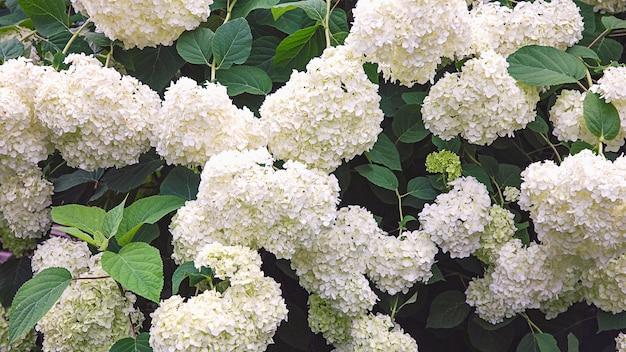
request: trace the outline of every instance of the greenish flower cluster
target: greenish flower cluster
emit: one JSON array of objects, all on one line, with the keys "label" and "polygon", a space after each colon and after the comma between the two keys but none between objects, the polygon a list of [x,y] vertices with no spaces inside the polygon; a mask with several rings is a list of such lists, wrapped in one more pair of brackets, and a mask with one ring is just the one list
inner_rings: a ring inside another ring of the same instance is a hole
[{"label": "greenish flower cluster", "polygon": [[430,153],[426,159],[426,170],[431,173],[440,173],[444,174],[445,180],[449,182],[461,176],[462,171],[460,157],[456,154],[447,150],[442,150],[442,151]]}]

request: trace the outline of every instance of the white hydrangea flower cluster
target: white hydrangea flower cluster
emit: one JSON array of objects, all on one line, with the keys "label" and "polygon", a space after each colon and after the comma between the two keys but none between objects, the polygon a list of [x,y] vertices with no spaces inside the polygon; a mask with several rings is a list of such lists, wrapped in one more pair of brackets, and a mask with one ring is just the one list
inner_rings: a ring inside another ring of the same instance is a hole
[{"label": "white hydrangea flower cluster", "polygon": [[502,246],[513,238],[516,231],[514,218],[514,214],[508,210],[498,205],[492,205],[489,210],[489,221],[481,235],[479,240],[480,246],[473,254],[482,261],[486,263],[494,263],[497,258],[497,254]]},{"label": "white hydrangea flower cluster", "polygon": [[[66,351],[70,349],[74,351],[97,352],[109,349],[117,340],[132,336],[133,329],[131,325],[140,326],[144,319],[143,315],[134,306],[137,297],[128,291],[122,294],[119,289],[118,285],[112,278],[102,279],[74,280],[66,289],[56,303],[36,325],[36,330],[44,334],[43,350],[52,352],[57,351]],[[85,271],[79,277],[92,277],[109,276],[101,267],[101,253],[90,258],[87,267],[80,268]],[[51,267],[48,262],[44,262],[43,266]]]},{"label": "white hydrangea flower cluster", "polygon": [[312,59],[307,65],[307,72],[293,72],[288,82],[275,92],[267,96],[259,111],[269,133],[268,148],[277,159],[300,161],[308,166],[331,172],[340,165],[343,159],[347,161],[371,148],[377,140],[377,135],[383,130],[379,127],[385,115],[379,107],[380,97],[377,92],[378,87],[369,81],[360,61],[348,48],[344,46],[326,49],[321,57]]},{"label": "white hydrangea flower cluster", "polygon": [[427,282],[432,276],[431,268],[434,263],[438,249],[436,245],[424,231],[413,231],[411,232],[403,232],[398,238],[379,234],[369,240],[370,258],[367,263],[367,275],[376,285],[380,289],[392,295],[401,292],[406,294],[416,281]]},{"label": "white hydrangea flower cluster", "polygon": [[443,1],[437,0],[394,0],[390,1],[360,0],[353,10],[354,21],[345,43],[357,52],[364,54],[366,61],[378,64],[378,68],[386,80],[397,81],[408,87],[412,87],[415,83],[422,84],[432,80],[435,76],[437,65],[442,63],[441,57],[450,58],[463,56],[469,52],[471,32],[470,19],[466,2],[462,0]]},{"label": "white hydrangea flower cluster", "polygon": [[238,109],[232,102],[228,95],[225,87],[219,84],[207,82],[205,87],[200,87],[193,79],[182,77],[170,86],[165,93],[161,111],[154,125],[154,134],[151,139],[151,143],[156,147],[156,151],[170,164],[180,164],[192,167],[203,166],[211,156],[226,150],[235,150],[254,149],[267,145],[267,135],[261,123],[248,108]]},{"label": "white hydrangea flower cluster", "polygon": [[596,306],[604,311],[611,312],[615,314],[626,310],[626,255],[622,255],[611,260],[604,264],[584,270],[582,274],[582,281],[584,296],[587,302]]},{"label": "white hydrangea flower cluster", "polygon": [[416,342],[411,336],[404,332],[400,326],[392,321],[391,317],[379,313],[375,315],[370,314],[362,315],[353,320],[350,332],[351,339],[348,343],[342,344],[336,346],[335,352],[418,352],[418,347]]},{"label": "white hydrangea flower cluster", "polygon": [[80,54],[69,54],[65,62],[72,65],[68,70],[57,73],[55,78],[41,83],[35,101],[35,112],[45,126],[52,131],[52,142],[61,153],[69,166],[90,170],[112,167],[120,167],[136,163],[140,155],[149,149],[150,145],[148,137],[152,121],[156,121],[161,102],[157,93],[131,76],[122,76],[113,68],[104,68],[97,59]]},{"label": "white hydrangea flower cluster", "polygon": [[8,344],[9,338],[9,324],[10,308],[6,308],[0,304],[0,352],[23,351],[31,351],[35,349],[36,336],[34,328],[32,329],[26,334],[19,338],[14,342],[10,345]]},{"label": "white hydrangea flower cluster", "polygon": [[36,66],[26,59],[19,58],[6,61],[0,68],[0,163],[1,169],[0,174],[7,174],[26,171],[34,168],[39,161],[45,160],[53,150],[48,131],[40,122],[34,112],[34,101],[36,89],[55,73],[50,67]]},{"label": "white hydrangea flower cluster", "polygon": [[126,49],[134,47],[142,48],[147,46],[154,47],[160,44],[169,46],[186,30],[192,30],[209,17],[210,11],[209,7],[214,0],[160,0],[127,2],[123,1],[71,0],[73,7],[78,11],[88,16],[96,25],[97,30],[113,40],[120,39],[125,45]]},{"label": "white hydrangea flower cluster", "polygon": [[42,178],[41,172],[35,165],[34,169],[16,174],[4,175],[0,175],[0,210],[14,234],[17,238],[40,238],[48,229],[51,223],[50,210],[51,199],[53,192],[53,184]]},{"label": "white hydrangea flower cluster", "polygon": [[322,298],[315,294],[309,295],[308,303],[309,307],[308,312],[308,323],[312,332],[317,333],[322,333],[327,342],[334,345],[343,344],[347,343],[350,338],[350,330],[354,317],[342,312],[331,305],[328,300]]},{"label": "white hydrangea flower cluster", "polygon": [[621,331],[615,339],[616,345],[616,352],[626,352],[626,334],[622,332]]},{"label": "white hydrangea flower cluster", "polygon": [[422,117],[425,127],[445,141],[460,135],[472,144],[489,145],[499,136],[513,136],[514,131],[522,129],[536,118],[535,107],[539,99],[538,89],[519,83],[507,72],[508,64],[505,57],[492,51],[487,51],[479,57],[466,61],[461,72],[447,73],[433,85],[421,108]]},{"label": "white hydrangea flower cluster", "polygon": [[21,258],[30,254],[30,253],[37,245],[37,239],[33,238],[17,238],[10,228],[6,220],[0,211],[0,239],[1,245],[4,250],[10,251],[15,258]]},{"label": "white hydrangea flower cluster", "polygon": [[564,50],[578,42],[582,37],[584,24],[577,5],[571,0],[555,0],[548,2],[540,0],[532,2],[520,2],[512,9],[503,6],[498,2],[490,2],[477,4],[471,11],[472,37],[472,53],[481,54],[489,50],[493,50],[504,56],[508,56],[520,48],[527,45],[536,45],[551,46]]},{"label": "white hydrangea flower cluster", "polygon": [[622,12],[626,10],[626,0],[581,0],[585,3],[594,6],[594,12],[600,12],[617,13]]},{"label": "white hydrangea flower cluster", "polygon": [[31,262],[31,267],[34,274],[37,274],[47,268],[54,267],[62,267],[67,269],[71,273],[73,277],[78,277],[86,273],[89,269],[89,265],[91,254],[87,243],[83,241],[73,241],[67,238],[61,237],[52,237],[38,245],[33,255]]},{"label": "white hydrangea flower cluster", "polygon": [[510,186],[506,186],[503,192],[502,191],[504,198],[507,202],[517,202],[519,199],[520,191],[518,188]]},{"label": "white hydrangea flower cluster", "polygon": [[524,247],[519,239],[514,239],[501,246],[494,265],[485,273],[485,277],[473,280],[466,289],[467,303],[475,307],[478,316],[494,325],[527,309],[540,308],[541,302],[548,301],[556,297],[564,287],[563,277],[552,268],[550,258],[552,254],[547,251],[545,246],[533,243],[528,247]]},{"label": "white hydrangea flower cluster", "polygon": [[281,170],[274,170],[272,157],[265,148],[248,151],[226,151],[211,157],[203,170],[197,198],[179,209],[170,226],[173,237],[174,252],[173,257],[178,263],[193,260],[199,248],[211,242],[218,242],[230,245],[242,245],[256,249],[263,247],[280,258],[290,258],[297,248],[309,248],[312,244],[313,238],[334,221],[339,192],[339,186],[336,178],[321,171],[308,169],[302,164],[295,162],[286,162]]},{"label": "white hydrangea flower cluster", "polygon": [[[554,126],[553,133],[559,141],[575,141],[579,140],[594,145],[598,143],[598,138],[592,134],[586,125],[583,112],[583,102],[587,93],[574,90],[563,90],[556,100],[549,112],[550,120]],[[605,145],[605,150],[615,152],[624,144],[626,127],[626,117],[621,122],[621,129],[615,139],[608,141],[604,141]],[[626,116],[626,103],[623,108],[625,108],[623,116]],[[597,88],[599,85],[595,85],[591,88]]]},{"label": "white hydrangea flower cluster", "polygon": [[327,300],[329,305],[347,315],[354,316],[368,312],[377,301],[377,297],[370,287],[365,275],[370,257],[369,246],[370,239],[383,234],[370,212],[363,208],[355,206],[339,209],[335,222],[332,226],[318,235],[310,248],[303,248],[295,253],[291,259],[291,264],[299,277],[300,285],[310,293],[314,293]]},{"label": "white hydrangea flower cluster", "polygon": [[521,195],[518,203],[523,210],[529,211],[539,240],[544,244],[552,247],[556,254],[577,256],[583,261],[592,265],[597,262],[605,263],[617,255],[621,255],[626,250],[624,228],[626,228],[626,219],[622,215],[626,205],[626,179],[624,175],[626,171],[626,158],[622,156],[612,162],[601,156],[595,155],[589,150],[583,150],[577,154],[568,157],[558,166],[552,161],[539,162],[529,165],[522,173]]},{"label": "white hydrangea flower cluster", "polygon": [[423,230],[444,252],[449,252],[452,258],[462,258],[468,256],[479,248],[481,236],[490,219],[489,215],[491,200],[485,186],[474,178],[475,177],[460,177],[449,183],[453,188],[449,192],[438,195],[433,204],[426,204],[418,216]]},{"label": "white hydrangea flower cluster", "polygon": [[224,246],[214,242],[200,250],[195,263],[198,267],[207,265],[211,267],[216,275],[230,279],[230,285],[223,294],[213,290],[208,290],[185,301],[182,297],[175,295],[162,302],[152,315],[152,324],[150,332],[150,344],[155,352],[165,351],[169,352],[178,351],[192,352],[197,351],[262,351],[273,342],[272,338],[281,321],[287,319],[287,307],[281,295],[280,285],[270,278],[263,275],[260,256],[252,250],[239,246]]}]

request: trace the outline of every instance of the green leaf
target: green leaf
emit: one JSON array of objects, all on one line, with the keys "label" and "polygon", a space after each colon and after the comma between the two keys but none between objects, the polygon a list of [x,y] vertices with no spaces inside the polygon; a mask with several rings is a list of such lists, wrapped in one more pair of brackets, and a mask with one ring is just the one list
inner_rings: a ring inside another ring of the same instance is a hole
[{"label": "green leaf", "polygon": [[130,165],[119,169],[112,168],[106,172],[100,181],[100,186],[105,187],[111,190],[122,193],[126,193],[133,189],[138,187],[145,182],[146,178],[158,169],[164,164],[164,161],[160,159],[154,159],[156,160],[142,161],[137,164]]},{"label": "green leaf", "polygon": [[428,92],[424,92],[420,91],[421,92],[406,92],[401,95],[403,101],[407,104],[409,104],[422,105],[423,101],[428,94]]},{"label": "green leaf", "polygon": [[586,125],[592,134],[599,138],[600,142],[602,142],[614,139],[620,131],[620,123],[621,121],[617,109],[610,103],[608,103],[596,93],[588,92],[583,103],[583,113]]},{"label": "green leaf", "polygon": [[176,49],[179,55],[186,61],[192,64],[209,65],[211,64],[212,50],[212,42],[214,37],[214,33],[211,29],[199,27],[192,31],[183,33],[177,40],[176,45]]},{"label": "green leaf", "polygon": [[157,303],[159,302],[160,296],[164,281],[163,276],[163,263],[158,249],[142,242],[137,242],[126,245],[117,253],[107,251],[102,254],[102,267],[111,277],[131,291],[147,299]]},{"label": "green leaf", "polygon": [[410,195],[423,200],[434,200],[437,196],[437,192],[432,185],[430,181],[427,177],[417,177],[410,180],[407,184],[407,193]]},{"label": "green leaf", "polygon": [[478,161],[480,162],[481,166],[489,176],[494,176],[498,173],[499,169],[499,165],[497,159],[487,155],[479,154],[478,157]]},{"label": "green leaf", "polygon": [[87,41],[92,43],[102,48],[107,48],[109,47],[115,43],[115,41],[113,41],[107,37],[103,33],[89,32],[84,34]]},{"label": "green leaf", "polygon": [[430,285],[441,281],[446,281],[446,280],[441,270],[436,264],[435,264],[431,266],[432,277],[431,275],[431,277],[426,284],[426,285]]},{"label": "green leaf", "polygon": [[461,147],[461,141],[459,137],[456,137],[450,140],[443,140],[435,135],[433,135],[431,139],[433,144],[438,148],[438,151],[447,150],[448,150],[458,155]]},{"label": "green leaf", "polygon": [[543,333],[527,333],[522,339],[518,345],[516,351],[519,352],[560,352],[555,339],[551,334]]},{"label": "green leaf", "polygon": [[200,282],[208,279],[212,278],[213,274],[211,269],[207,267],[202,267],[201,269],[197,269],[192,261],[181,264],[173,273],[172,280],[172,294],[177,294],[180,288],[180,285],[185,278],[189,278],[189,285],[194,286]]},{"label": "green leaf", "polygon": [[514,337],[514,331],[512,323],[501,328],[495,329],[486,329],[481,325],[478,324],[476,319],[471,319],[468,325],[468,333],[472,346],[473,346],[482,352],[495,352],[508,351]]},{"label": "green leaf", "polygon": [[471,310],[470,306],[465,301],[465,295],[463,292],[455,290],[449,290],[439,294],[432,302],[429,315],[427,319],[426,328],[452,328],[462,323],[469,314]]},{"label": "green leaf", "polygon": [[[95,246],[100,246],[101,244],[90,235],[75,227],[60,227],[56,226],[58,227],[54,227],[54,229],[61,231],[78,238],[86,242]],[[100,233],[102,232],[98,230],[93,233]]]},{"label": "green leaf", "polygon": [[270,10],[261,9],[254,12],[254,20],[256,24],[264,25],[272,27],[288,35],[295,33],[297,30],[316,24],[316,22],[310,19],[302,9],[296,9],[286,13],[276,20],[275,21]]},{"label": "green leaf", "polygon": [[74,204],[52,207],[51,213],[52,219],[54,222],[65,226],[74,227],[93,235],[97,231],[101,231],[106,213],[103,209],[96,207],[90,207]]},{"label": "green leaf", "polygon": [[377,141],[369,152],[369,155],[373,163],[381,164],[387,167],[392,170],[401,171],[400,155],[396,147],[392,141],[384,133],[378,134],[378,139]]},{"label": "green leaf", "polygon": [[394,134],[398,139],[400,141],[404,143],[415,143],[420,141],[427,137],[430,133],[424,126],[421,116],[419,105],[415,104],[407,104],[397,110],[392,121],[392,130]]},{"label": "green leaf", "polygon": [[45,269],[23,284],[17,292],[14,298],[10,313],[9,340],[9,345],[25,334],[49,311],[72,281],[72,276],[70,272],[64,268],[53,267]]},{"label": "green leaf", "polygon": [[579,342],[575,335],[574,334],[570,332],[567,336],[568,347],[567,351],[570,352],[579,352]]},{"label": "green leaf", "polygon": [[485,185],[489,191],[493,191],[493,187],[491,183],[491,180],[488,174],[480,166],[472,164],[462,164],[462,172],[463,176],[471,176],[476,178],[477,180]]},{"label": "green leaf", "polygon": [[347,20],[347,15],[344,10],[339,8],[335,8],[331,13],[329,20],[329,24],[331,35],[338,34],[344,32],[349,32],[349,26]]},{"label": "green leaf", "polygon": [[373,184],[382,188],[390,190],[397,190],[399,182],[397,178],[393,172],[387,168],[382,166],[370,164],[355,166],[355,170]]},{"label": "green leaf", "polygon": [[500,185],[501,188],[508,186],[519,188],[521,184],[521,169],[517,165],[507,164],[499,164],[499,170],[495,177],[496,182]]},{"label": "green leaf", "polygon": [[126,198],[122,202],[112,209],[107,212],[103,220],[103,224],[102,231],[108,240],[110,238],[116,234],[122,220]]},{"label": "green leaf", "polygon": [[599,310],[598,309],[597,314],[598,333],[604,331],[617,330],[621,330],[626,328],[626,312],[623,312],[615,314]]},{"label": "green leaf", "polygon": [[217,29],[212,44],[212,49],[217,69],[228,69],[234,64],[243,64],[249,57],[252,45],[252,37],[251,30],[247,21],[243,18],[237,18],[224,24]]},{"label": "green leaf", "polygon": [[586,58],[598,60],[600,59],[597,53],[591,49],[585,46],[579,45],[575,45],[569,48],[568,48],[566,52],[572,55],[583,58]]},{"label": "green leaf", "polygon": [[12,39],[0,42],[0,64],[1,64],[8,60],[21,56],[24,51],[24,46],[22,42],[16,39]]},{"label": "green leaf", "polygon": [[[277,67],[284,67],[296,60],[301,62],[297,62],[296,68],[301,69],[305,67],[310,58],[314,57],[320,54],[325,46],[325,41],[322,27],[318,23],[316,25],[301,29],[295,32],[282,40],[276,49],[276,53],[274,59],[274,65]],[[304,65],[301,61],[305,61]]]},{"label": "green leaf", "polygon": [[266,95],[272,90],[272,81],[265,70],[251,66],[235,66],[225,70],[218,70],[216,74],[216,78],[218,82],[227,87],[228,96],[235,96],[243,93],[247,93],[255,95]]},{"label": "green leaf", "polygon": [[79,169],[69,174],[65,174],[60,176],[53,181],[54,187],[54,192],[60,192],[65,191],[73,187],[86,183],[91,183],[98,182],[104,173],[104,169],[101,168],[95,171],[88,171]]},{"label": "green leaf", "polygon": [[18,3],[21,8],[32,20],[39,34],[47,37],[65,31],[69,30],[68,16],[66,12],[66,7],[63,0],[48,0],[44,1],[38,0],[18,0]]},{"label": "green leaf", "polygon": [[119,340],[110,348],[109,352],[152,352],[153,350],[150,345],[149,342],[150,335],[147,333],[140,333],[135,339],[131,338],[126,338]]},{"label": "green leaf", "polygon": [[520,48],[506,59],[509,64],[508,72],[516,80],[531,86],[538,86],[555,85],[569,83],[575,83],[584,77],[587,71],[584,64],[575,56],[560,50],[553,47],[531,45]]},{"label": "green leaf", "polygon": [[298,8],[302,9],[306,13],[308,17],[315,21],[323,21],[326,16],[326,4],[324,0],[303,0],[305,1],[300,1],[284,3],[272,7],[271,11],[275,21],[285,13],[294,9]]},{"label": "green leaf", "polygon": [[583,150],[590,149],[588,150],[593,150],[594,146],[586,142],[582,141],[576,141],[571,144],[570,149],[570,155],[574,155],[578,153]]},{"label": "green leaf", "polygon": [[622,29],[626,29],[626,20],[623,20],[618,18],[614,16],[603,16],[602,18],[601,16],[601,21],[604,26],[607,30]]},{"label": "green leaf", "polygon": [[31,262],[30,258],[25,257],[23,258],[19,258],[11,257],[10,259],[0,265],[0,304],[5,307],[11,306],[14,296],[23,283],[32,277]]},{"label": "green leaf", "polygon": [[545,120],[538,115],[533,122],[531,122],[526,126],[531,130],[541,134],[547,134],[549,130],[549,127]]},{"label": "green leaf", "polygon": [[119,228],[115,236],[119,245],[123,247],[131,242],[136,233],[143,224],[152,224],[157,222],[163,217],[173,211],[183,206],[186,200],[175,196],[167,195],[155,195],[138,200],[125,209],[123,215]]},{"label": "green leaf", "polygon": [[125,51],[116,50],[114,56],[116,60],[123,64],[130,73],[144,83],[148,85],[155,91],[162,91],[171,81],[185,63],[185,60],[179,56],[174,46],[159,46],[155,48],[133,49]]},{"label": "green leaf", "polygon": [[[231,14],[231,18],[247,17],[250,12],[256,9],[268,9],[277,4],[280,0],[238,0],[235,5],[233,9]],[[211,10],[214,11],[217,9],[227,9],[227,0],[215,0],[211,6]]]},{"label": "green leaf", "polygon": [[161,184],[160,189],[160,195],[172,195],[187,200],[195,200],[197,195],[200,181],[200,174],[195,173],[186,167],[182,166],[177,166],[169,172]]}]

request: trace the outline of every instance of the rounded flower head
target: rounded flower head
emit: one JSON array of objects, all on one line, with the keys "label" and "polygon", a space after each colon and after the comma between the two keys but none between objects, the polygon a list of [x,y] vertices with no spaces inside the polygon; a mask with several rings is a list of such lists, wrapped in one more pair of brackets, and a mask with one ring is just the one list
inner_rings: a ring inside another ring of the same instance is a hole
[{"label": "rounded flower head", "polygon": [[345,43],[356,52],[365,55],[365,61],[378,63],[378,68],[386,80],[398,81],[403,85],[410,87],[416,83],[422,84],[434,79],[437,66],[442,62],[441,57],[452,58],[466,54],[469,50],[471,32],[469,15],[466,2],[462,0],[441,1],[437,0],[394,0],[388,1],[360,0],[353,10],[354,21]]},{"label": "rounded flower head", "polygon": [[310,247],[314,236],[319,233],[334,220],[338,201],[339,187],[336,178],[317,170],[310,170],[295,162],[286,162],[281,170],[274,170],[272,157],[265,148],[251,151],[228,151],[212,156],[203,169],[197,200],[187,202],[185,206],[179,209],[171,224],[174,248],[173,258],[180,263],[194,259],[198,250],[204,245],[215,242],[231,245],[242,245],[255,249],[263,247],[280,258],[290,258],[297,248]]},{"label": "rounded flower head", "polygon": [[626,255],[622,255],[609,261],[605,264],[599,265],[583,272],[582,279],[583,290],[586,301],[605,311],[615,314],[626,310]]},{"label": "rounded flower head", "polygon": [[398,325],[394,323],[390,317],[379,313],[378,315],[367,314],[360,316],[353,320],[350,332],[350,342],[336,346],[336,352],[418,352],[417,342]]},{"label": "rounded flower head", "polygon": [[626,1],[622,0],[583,0],[581,1],[588,4],[594,6],[594,11],[599,12],[618,13],[622,12],[626,10]]},{"label": "rounded flower head", "polygon": [[88,271],[91,253],[86,242],[80,241],[75,241],[62,237],[53,237],[38,245],[32,258],[31,265],[33,273],[36,274],[48,268],[55,267],[62,267],[71,272],[75,278]]},{"label": "rounded flower head", "polygon": [[67,70],[56,74],[54,78],[42,83],[35,101],[36,113],[40,119],[52,132],[52,142],[61,153],[69,166],[90,170],[112,167],[120,167],[136,163],[140,155],[150,148],[148,137],[151,122],[155,120],[160,107],[160,99],[157,93],[130,76],[122,76],[112,68],[103,68],[97,59],[72,53],[66,58],[66,62],[74,64]]},{"label": "rounded flower head", "polygon": [[71,0],[72,4],[76,10],[88,16],[96,25],[97,31],[102,32],[112,40],[121,40],[125,45],[126,49],[134,47],[142,48],[147,46],[154,47],[158,45],[170,45],[186,30],[192,30],[209,17],[210,11],[209,7],[214,0],[175,0],[129,1]]},{"label": "rounded flower head", "polygon": [[0,304],[0,352],[23,351],[30,351],[35,350],[35,346],[36,338],[35,330],[31,328],[28,333],[19,338],[14,342],[10,345],[8,344],[9,338],[9,326],[10,308],[6,308]]},{"label": "rounded flower head", "polygon": [[282,87],[266,98],[260,109],[260,114],[269,131],[268,148],[277,159],[300,161],[310,167],[314,167],[330,172],[340,165],[343,159],[347,161],[371,148],[377,140],[377,136],[382,130],[379,126],[385,116],[379,106],[380,97],[377,92],[377,86],[369,81],[363,69],[361,61],[345,47],[327,48],[321,57],[313,59],[308,63],[306,72],[293,72],[288,82]]},{"label": "rounded flower head", "polygon": [[40,238],[48,229],[51,223],[50,212],[51,197],[53,193],[53,185],[48,181],[42,178],[41,171],[35,166],[33,169],[16,174],[4,175],[0,175],[0,210],[7,222],[9,227],[17,238]]},{"label": "rounded flower head", "polygon": [[212,155],[228,150],[236,150],[253,149],[265,146],[268,139],[260,121],[248,108],[239,109],[233,104],[226,92],[226,87],[213,83],[206,83],[206,87],[201,87],[190,78],[183,77],[170,86],[165,93],[161,111],[155,123],[154,134],[151,139],[158,153],[170,164],[179,164],[195,167],[204,165]]},{"label": "rounded flower head", "polygon": [[488,191],[484,185],[472,177],[460,177],[448,184],[454,188],[450,191],[439,195],[433,204],[426,204],[419,214],[419,220],[422,226],[422,230],[445,252],[449,252],[452,258],[462,258],[468,256],[480,247],[480,239],[482,233],[489,222],[489,211],[491,202]]},{"label": "rounded flower head", "polygon": [[523,172],[520,199],[518,203],[523,210],[529,211],[539,240],[543,243],[552,247],[556,253],[574,255],[593,266],[598,261],[604,263],[626,251],[625,238],[626,219],[623,215],[626,205],[626,158],[620,156],[613,162],[584,149],[578,154],[568,157],[558,166],[551,161],[532,163]]},{"label": "rounded flower head", "polygon": [[432,87],[422,106],[421,112],[425,127],[445,141],[460,135],[470,143],[482,145],[489,145],[498,137],[513,136],[514,131],[522,129],[536,118],[535,107],[540,98],[537,89],[517,82],[507,71],[508,64],[505,57],[490,50],[477,58],[466,61],[461,72],[447,74]]},{"label": "rounded flower head", "polygon": [[[118,285],[112,278],[96,279],[73,280],[55,304],[37,324],[36,329],[44,335],[43,351],[67,351],[69,347],[74,351],[97,352],[109,350],[116,341],[123,338],[131,337],[134,330],[131,324],[138,326],[143,322],[143,315],[134,306],[137,297],[129,292],[121,294]],[[78,277],[90,277],[109,276],[101,267],[101,253],[89,259],[87,267],[81,268],[86,271]]]},{"label": "rounded flower head", "polygon": [[322,333],[327,342],[334,345],[348,342],[350,339],[350,330],[353,317],[350,316],[331,306],[328,301],[315,294],[309,295],[308,303],[309,307],[308,312],[308,320],[309,326],[314,333]]},{"label": "rounded flower head", "polygon": [[194,261],[195,266],[199,269],[201,266],[210,267],[216,278],[224,280],[229,280],[232,285],[244,284],[263,276],[262,270],[260,270],[262,262],[258,253],[248,248],[241,246],[225,246],[217,242],[214,242],[203,247]]},{"label": "rounded flower head", "polygon": [[489,221],[484,230],[480,236],[480,248],[473,253],[481,260],[486,263],[493,263],[497,258],[497,254],[502,246],[503,245],[512,239],[516,231],[514,220],[514,214],[508,210],[497,205],[492,205],[489,210]]}]

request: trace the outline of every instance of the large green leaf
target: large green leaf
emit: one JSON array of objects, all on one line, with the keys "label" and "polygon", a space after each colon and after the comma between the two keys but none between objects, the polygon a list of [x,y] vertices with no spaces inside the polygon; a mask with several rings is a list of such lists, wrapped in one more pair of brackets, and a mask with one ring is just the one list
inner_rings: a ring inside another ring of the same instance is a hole
[{"label": "large green leaf", "polygon": [[11,306],[14,296],[23,283],[32,277],[31,262],[30,258],[17,258],[13,257],[0,265],[0,304],[5,307]]},{"label": "large green leaf", "polygon": [[125,198],[122,202],[112,209],[107,212],[103,220],[103,224],[102,231],[104,235],[108,238],[110,238],[118,233],[118,229],[122,220],[124,212],[124,208],[126,199]]},{"label": "large green leaf", "polygon": [[570,352],[579,352],[579,342],[575,335],[571,332],[567,334],[568,347],[567,351]]},{"label": "large green leaf", "polygon": [[274,6],[271,8],[272,14],[275,20],[276,20],[280,17],[285,13],[294,9],[298,8],[302,9],[306,13],[308,17],[315,21],[323,21],[326,16],[326,2],[323,0],[305,0],[303,1],[289,2]]},{"label": "large green leaf", "polygon": [[186,200],[175,196],[167,195],[157,195],[149,197],[143,198],[135,202],[125,209],[123,215],[116,237],[117,242],[120,246],[124,246],[131,242],[135,234],[143,224],[153,224],[169,213],[183,206]]},{"label": "large green leaf", "polygon": [[468,332],[472,346],[476,347],[480,352],[495,352],[508,351],[512,343],[514,335],[515,336],[513,324],[507,325],[501,328],[495,329],[485,328],[483,324],[477,323],[479,318],[469,320],[468,328]]},{"label": "large green leaf", "polygon": [[218,82],[227,87],[228,96],[235,96],[243,93],[247,93],[255,95],[266,95],[272,90],[272,81],[265,70],[252,66],[234,66],[229,69],[217,71],[216,78]]},{"label": "large green leaf", "polygon": [[551,334],[543,333],[529,333],[524,336],[518,345],[516,351],[519,352],[560,352],[555,339]]},{"label": "large green leaf", "polygon": [[180,290],[180,285],[185,278],[189,278],[189,285],[194,286],[200,282],[213,277],[212,270],[207,267],[203,267],[200,269],[196,269],[194,262],[189,261],[182,264],[175,270],[172,276],[172,294],[178,294],[179,288]]},{"label": "large green leaf", "polygon": [[10,313],[9,340],[9,345],[25,334],[49,311],[72,281],[72,274],[65,268],[52,267],[43,270],[22,285],[15,295]]},{"label": "large green leaf", "polygon": [[40,34],[47,37],[61,32],[69,30],[69,22],[65,4],[63,0],[48,0],[44,1],[38,0],[18,0],[18,3],[21,8],[32,20],[36,28]]},{"label": "large green leaf", "polygon": [[429,314],[426,325],[427,328],[452,328],[462,323],[470,313],[471,308],[465,301],[465,295],[463,292],[455,290],[450,290],[441,293],[432,301]]},{"label": "large green leaf", "polygon": [[161,167],[165,162],[161,159],[146,160],[142,158],[140,163],[129,165],[119,169],[112,168],[106,172],[99,182],[99,187],[103,187],[107,189],[122,193],[126,193],[133,189],[138,187],[145,182],[147,177]]},{"label": "large green leaf", "polygon": [[104,169],[101,168],[95,171],[88,171],[80,169],[73,172],[69,174],[64,174],[53,180],[54,188],[54,192],[60,192],[64,191],[81,184],[98,182],[104,173]]},{"label": "large green leaf", "polygon": [[140,333],[135,339],[131,338],[126,338],[119,340],[110,348],[109,352],[152,352],[153,350],[149,343],[150,334],[146,333]]},{"label": "large green leaf", "polygon": [[276,49],[276,53],[274,59],[274,66],[281,67],[290,66],[299,69],[303,69],[311,58],[319,55],[325,46],[325,42],[323,30],[319,24],[301,29],[283,39]]},{"label": "large green leaf", "polygon": [[530,45],[521,48],[507,58],[509,65],[508,72],[512,77],[521,82],[531,86],[538,86],[555,85],[569,83],[574,83],[583,78],[587,71],[585,65],[575,56],[560,50],[553,47]]},{"label": "large green leaf", "polygon": [[102,254],[102,267],[111,277],[131,291],[158,304],[164,281],[163,274],[163,263],[158,249],[142,242],[135,242],[125,246],[117,253],[107,251]]},{"label": "large green leaf", "polygon": [[588,92],[583,103],[583,113],[586,125],[592,134],[599,138],[602,141],[608,141],[616,138],[620,131],[621,127],[620,125],[621,121],[617,109],[610,103],[608,103],[596,93]]},{"label": "large green leaf", "polygon": [[622,29],[626,29],[626,20],[620,19],[614,16],[602,16],[601,21],[604,26],[607,30]]},{"label": "large green leaf", "polygon": [[160,195],[171,195],[188,200],[195,200],[197,195],[200,181],[200,175],[183,166],[177,166],[169,172],[161,184],[160,189]]},{"label": "large green leaf", "polygon": [[116,50],[114,55],[117,61],[123,64],[130,73],[156,91],[162,91],[171,81],[185,63],[185,60],[179,56],[174,46],[159,46],[155,48],[133,49],[125,51]]},{"label": "large green leaf", "polygon": [[434,200],[437,196],[437,192],[427,177],[417,177],[410,180],[407,184],[407,193],[412,196],[424,200]]},{"label": "large green leaf", "polygon": [[421,116],[419,105],[411,104],[407,104],[400,108],[396,113],[392,121],[392,130],[400,142],[407,143],[415,143],[420,141],[427,137],[430,133],[424,126]]},{"label": "large green leaf", "polygon": [[212,56],[212,42],[214,37],[214,33],[211,29],[199,27],[192,31],[183,33],[177,40],[176,45],[176,49],[179,55],[186,61],[193,64],[210,65],[210,60]]},{"label": "large green leaf", "polygon": [[217,29],[212,44],[212,49],[217,69],[228,69],[234,64],[243,64],[249,57],[252,45],[252,37],[251,30],[247,21],[243,18],[237,18],[224,24]]},{"label": "large green leaf", "polygon": [[67,205],[52,207],[51,213],[52,219],[55,223],[76,228],[93,235],[96,231],[101,231],[106,213],[103,209],[96,207],[91,207],[75,204],[69,204]]},{"label": "large green leaf", "polygon": [[385,167],[377,165],[371,164],[366,164],[355,167],[355,170],[373,184],[382,188],[390,190],[396,190],[398,187],[398,179],[392,171]]},{"label": "large green leaf", "polygon": [[402,170],[400,160],[400,156],[398,150],[392,141],[384,133],[378,134],[378,139],[370,151],[368,152],[371,160],[375,163],[384,165],[385,166],[392,170],[400,171]]},{"label": "large green leaf", "polygon": [[619,330],[626,329],[626,312],[623,312],[615,314],[599,310],[598,309],[597,314],[598,334],[603,331]]},{"label": "large green leaf", "polygon": [[0,64],[1,64],[8,60],[21,56],[24,50],[24,46],[22,42],[16,39],[12,39],[0,42]]},{"label": "large green leaf", "polygon": [[[280,0],[238,0],[232,10],[231,18],[247,17],[250,12],[257,9],[268,9],[277,4]],[[228,4],[228,0],[215,0],[210,7],[212,11],[219,9],[226,9]]]}]

